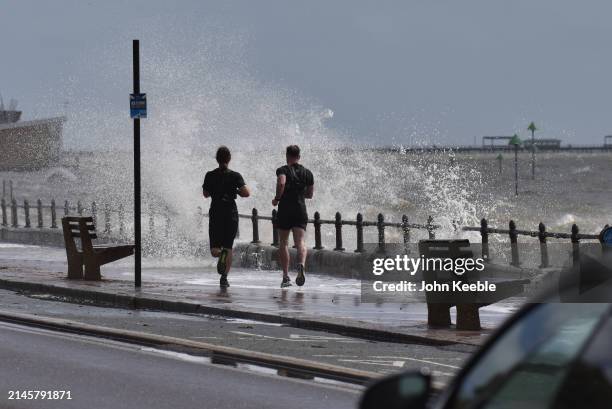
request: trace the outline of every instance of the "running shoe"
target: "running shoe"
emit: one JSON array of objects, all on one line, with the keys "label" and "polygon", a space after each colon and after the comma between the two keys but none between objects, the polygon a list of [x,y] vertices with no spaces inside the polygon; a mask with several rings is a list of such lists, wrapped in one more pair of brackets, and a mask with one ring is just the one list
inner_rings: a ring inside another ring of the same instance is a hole
[{"label": "running shoe", "polygon": [[292,286],[292,284],[290,278],[288,276],[284,276],[282,281],[281,284],[281,288],[284,288]]},{"label": "running shoe", "polygon": [[220,287],[225,288],[229,287],[230,285],[227,279],[227,275],[223,274],[225,275],[221,275],[220,282]]},{"label": "running shoe", "polygon": [[295,281],[298,286],[303,286],[305,282],[304,267],[304,265],[302,264],[298,264],[297,269],[298,273],[296,278]]},{"label": "running shoe", "polygon": [[217,269],[218,274],[222,275],[226,275],[228,250],[224,248],[221,251],[218,258]]}]

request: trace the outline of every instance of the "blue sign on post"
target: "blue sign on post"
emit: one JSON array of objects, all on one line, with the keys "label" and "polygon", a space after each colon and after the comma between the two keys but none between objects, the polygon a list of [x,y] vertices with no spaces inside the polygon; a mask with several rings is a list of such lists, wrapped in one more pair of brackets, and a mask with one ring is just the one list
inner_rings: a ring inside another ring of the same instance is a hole
[{"label": "blue sign on post", "polygon": [[130,94],[130,114],[131,118],[147,118],[147,114],[146,93],[140,93],[138,94]]}]

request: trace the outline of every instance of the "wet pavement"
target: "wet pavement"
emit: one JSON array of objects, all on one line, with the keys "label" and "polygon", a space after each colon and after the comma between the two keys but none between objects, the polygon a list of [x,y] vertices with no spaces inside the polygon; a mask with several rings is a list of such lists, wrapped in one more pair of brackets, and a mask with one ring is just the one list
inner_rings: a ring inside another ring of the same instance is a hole
[{"label": "wet pavement", "polygon": [[209,315],[169,313],[165,312],[109,308],[75,304],[56,301],[54,297],[46,295],[25,295],[6,290],[0,290],[0,310],[62,319],[113,328],[162,335],[242,349],[291,357],[384,374],[407,369],[428,368],[439,382],[446,383],[477,347],[460,344],[441,346],[397,343],[367,340],[325,332],[291,327],[286,325]]},{"label": "wet pavement", "polygon": [[[268,409],[354,408],[361,389],[329,382],[306,381],[285,376],[276,376],[274,370],[247,365],[228,366],[214,364],[207,358],[117,342],[101,338],[94,338],[5,323],[0,323],[0,361],[4,363],[0,367],[0,408],[59,408],[134,409],[167,408]],[[41,392],[52,397],[39,398]],[[16,399],[10,391],[19,391]]]},{"label": "wet pavement", "polygon": [[109,293],[151,297],[166,300],[186,302],[229,310],[249,311],[262,314],[327,322],[417,336],[422,338],[453,343],[480,344],[520,303],[522,299],[513,299],[480,309],[483,331],[459,331],[443,329],[428,329],[426,325],[427,312],[425,304],[377,304],[361,303],[359,280],[309,274],[305,287],[279,288],[281,274],[277,271],[234,269],[230,274],[231,287],[225,291],[220,289],[212,260],[181,259],[161,260],[143,259],[143,287],[137,292],[133,286],[133,260],[129,258],[102,267],[103,282],[67,281],[65,250],[56,248],[0,243],[0,279],[14,281],[35,283]]}]

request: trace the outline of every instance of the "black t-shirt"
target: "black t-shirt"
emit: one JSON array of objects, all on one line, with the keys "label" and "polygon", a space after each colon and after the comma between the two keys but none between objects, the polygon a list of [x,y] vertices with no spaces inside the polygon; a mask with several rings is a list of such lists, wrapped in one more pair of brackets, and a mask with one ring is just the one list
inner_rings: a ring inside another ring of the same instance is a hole
[{"label": "black t-shirt", "polygon": [[280,199],[280,204],[284,205],[292,203],[297,203],[301,205],[305,205],[305,193],[308,187],[314,185],[314,178],[312,172],[300,164],[292,164],[291,166],[285,165],[277,169],[276,174],[277,176],[284,175],[286,176],[286,182],[284,192]]},{"label": "black t-shirt", "polygon": [[243,177],[237,172],[227,169],[217,168],[206,173],[202,187],[204,191],[207,191],[211,197],[211,209],[228,210],[237,211],[235,200],[237,196],[237,191],[245,185]]}]

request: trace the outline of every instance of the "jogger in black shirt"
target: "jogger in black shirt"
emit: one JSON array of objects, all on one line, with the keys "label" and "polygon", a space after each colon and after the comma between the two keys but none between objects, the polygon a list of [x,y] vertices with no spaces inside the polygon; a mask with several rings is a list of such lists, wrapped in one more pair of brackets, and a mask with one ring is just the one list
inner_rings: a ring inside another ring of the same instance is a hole
[{"label": "jogger in black shirt", "polygon": [[231,159],[231,153],[227,147],[222,146],[217,150],[216,157],[219,167],[206,173],[203,185],[203,194],[205,198],[212,197],[209,213],[209,237],[211,253],[214,257],[218,257],[217,271],[221,276],[220,283],[221,287],[228,287],[227,275],[230,271],[232,259],[232,249],[238,226],[238,212],[235,200],[238,195],[242,197],[249,197],[250,192],[240,173],[231,170],[227,167]]},{"label": "jogger in black shirt", "polygon": [[304,269],[307,252],[304,239],[308,216],[304,200],[313,198],[314,182],[313,174],[309,170],[298,163],[300,159],[300,148],[296,145],[287,146],[286,155],[287,165],[278,168],[276,172],[277,180],[276,195],[272,202],[273,206],[278,205],[277,223],[280,245],[279,252],[283,273],[281,288],[290,286],[291,282],[288,275],[289,261],[289,254],[288,243],[289,233],[292,232],[298,255],[298,274],[296,278],[296,285],[301,286],[305,283]]}]

